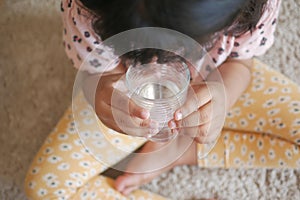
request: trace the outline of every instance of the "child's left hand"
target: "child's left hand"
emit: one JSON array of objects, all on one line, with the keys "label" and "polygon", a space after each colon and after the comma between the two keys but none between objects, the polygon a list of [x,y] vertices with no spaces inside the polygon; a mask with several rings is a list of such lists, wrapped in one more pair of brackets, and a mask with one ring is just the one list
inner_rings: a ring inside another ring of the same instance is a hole
[{"label": "child's left hand", "polygon": [[182,107],[175,111],[174,115],[174,119],[169,122],[169,127],[180,134],[186,135],[194,138],[196,142],[201,143],[209,143],[215,141],[217,137],[221,131],[224,124],[227,109],[225,92],[223,84],[215,82],[203,82],[199,84],[192,85],[189,89],[186,103]]}]

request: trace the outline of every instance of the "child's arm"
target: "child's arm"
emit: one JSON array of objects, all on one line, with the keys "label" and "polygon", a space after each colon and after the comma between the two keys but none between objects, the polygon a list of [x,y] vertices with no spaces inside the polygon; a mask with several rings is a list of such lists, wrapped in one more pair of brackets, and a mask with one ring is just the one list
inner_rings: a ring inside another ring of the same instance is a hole
[{"label": "child's arm", "polygon": [[[252,63],[252,59],[246,60],[235,60],[231,59],[222,64],[221,66],[209,75],[206,82],[196,83],[192,83],[193,92],[191,92],[186,103],[174,113],[174,119],[169,124],[170,128],[174,128],[182,134],[188,135],[195,138],[195,141],[201,143],[206,143],[214,141],[221,131],[222,130],[227,112],[247,87],[249,84],[251,75],[250,70]],[[220,82],[218,76],[221,76],[223,83]]]}]

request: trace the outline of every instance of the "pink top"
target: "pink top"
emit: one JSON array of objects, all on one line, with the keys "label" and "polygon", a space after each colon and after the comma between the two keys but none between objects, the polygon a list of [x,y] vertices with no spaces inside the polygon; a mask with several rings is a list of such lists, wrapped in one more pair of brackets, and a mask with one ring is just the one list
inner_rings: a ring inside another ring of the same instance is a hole
[{"label": "pink top", "polygon": [[[118,60],[111,49],[100,44],[102,39],[94,32],[91,26],[91,22],[92,18],[86,10],[81,8],[76,2],[76,0],[61,0],[61,7],[64,29],[63,39],[66,52],[75,67],[79,68],[86,57],[96,46],[98,50],[97,59],[93,57],[87,62],[88,64],[81,67],[80,69],[92,73],[98,73],[111,70],[117,65],[118,61],[108,67],[107,67],[112,60]],[[251,33],[249,31],[239,37],[235,37],[224,35],[223,34],[214,47],[208,52],[216,66],[218,66],[224,62],[228,58],[247,59],[264,54],[272,45],[274,40],[274,33],[281,0],[269,0],[267,7],[256,27]]]}]

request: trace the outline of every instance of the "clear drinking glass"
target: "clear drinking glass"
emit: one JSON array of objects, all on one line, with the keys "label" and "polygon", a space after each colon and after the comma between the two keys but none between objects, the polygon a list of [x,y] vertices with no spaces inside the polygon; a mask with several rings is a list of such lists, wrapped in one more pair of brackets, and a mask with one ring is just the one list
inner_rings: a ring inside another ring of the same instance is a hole
[{"label": "clear drinking glass", "polygon": [[158,123],[159,133],[152,135],[147,135],[144,137],[156,142],[164,142],[176,137],[176,134],[171,132],[167,123],[173,118],[175,110],[182,106],[186,99],[190,78],[190,73],[187,65],[183,62],[176,62],[172,63],[166,63],[164,64],[152,63],[141,65],[133,65],[128,68],[126,75],[126,84],[133,101],[138,105],[150,111],[150,118]]}]

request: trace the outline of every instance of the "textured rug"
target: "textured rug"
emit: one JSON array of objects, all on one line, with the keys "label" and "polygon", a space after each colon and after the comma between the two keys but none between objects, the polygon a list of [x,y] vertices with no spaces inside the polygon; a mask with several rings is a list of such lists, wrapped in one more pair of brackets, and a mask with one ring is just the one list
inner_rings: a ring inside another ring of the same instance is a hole
[{"label": "textured rug", "polygon": [[[76,72],[66,57],[61,44],[61,22],[59,14],[59,1],[51,0],[40,1],[36,0],[10,0],[0,1],[0,108],[0,199],[6,200],[18,200],[25,199],[22,189],[22,185],[25,174],[31,160],[46,137],[70,103],[74,77]],[[198,199],[216,197],[220,199],[241,199],[245,200],[268,199],[274,199],[295,200],[300,199],[300,170],[278,170],[266,169],[254,170],[232,169],[228,170],[220,169],[200,169],[196,167],[182,166],[162,175],[143,187],[166,196],[172,199]],[[300,19],[299,0],[285,0],[282,5],[281,14],[279,18],[275,44],[261,59],[300,84],[300,70],[299,66],[300,60]]]}]

